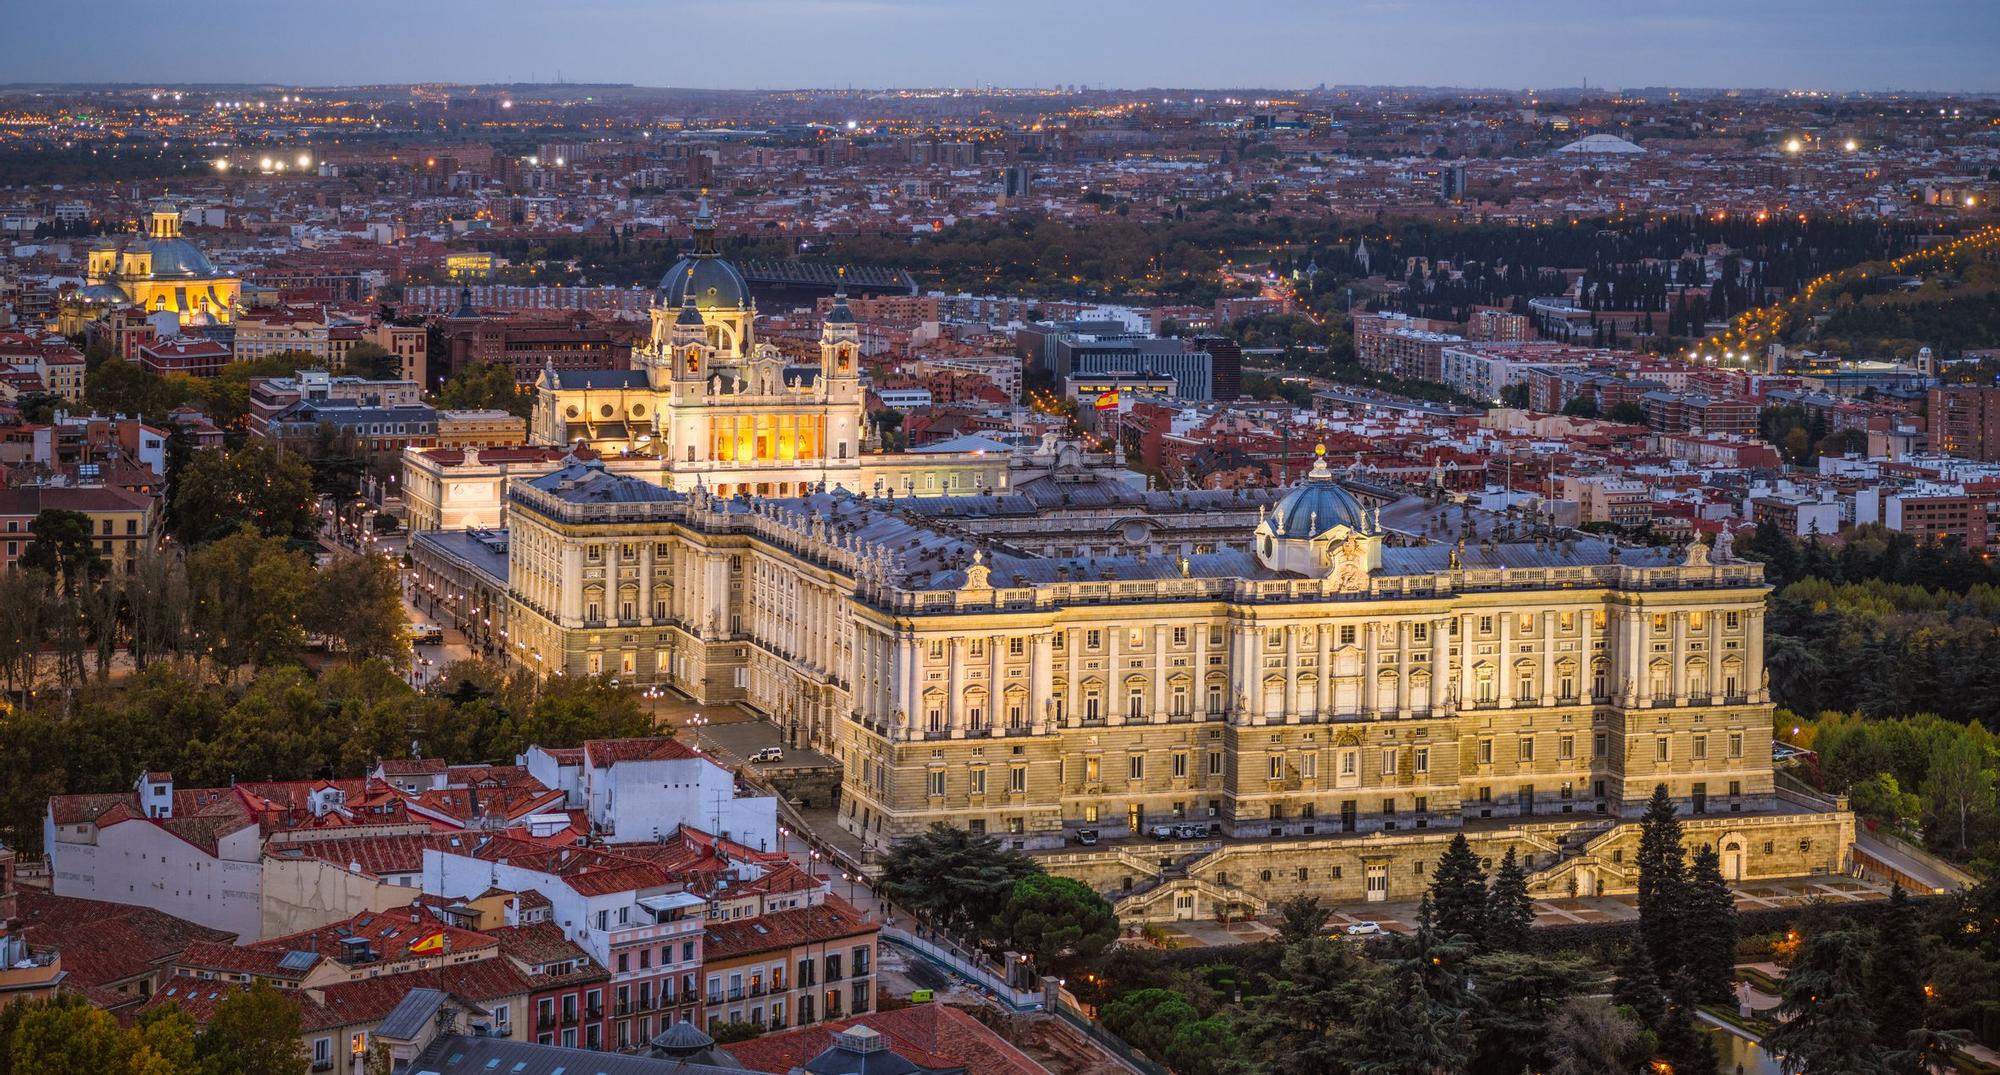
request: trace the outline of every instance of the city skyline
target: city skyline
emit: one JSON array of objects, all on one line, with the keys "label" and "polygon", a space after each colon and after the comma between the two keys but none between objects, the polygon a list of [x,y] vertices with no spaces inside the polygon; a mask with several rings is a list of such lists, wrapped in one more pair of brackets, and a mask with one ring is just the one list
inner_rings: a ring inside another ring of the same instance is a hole
[{"label": "city skyline", "polygon": [[[1970,0],[1948,0],[1920,21],[1879,5],[1784,0],[1748,12],[1714,0],[1698,0],[1670,13],[1622,13],[1566,0],[1528,0],[1500,11],[1464,0],[1419,5],[1397,2],[1281,3],[1219,17],[1215,5],[1176,0],[1147,4],[1116,0],[1080,10],[1035,0],[999,12],[986,5],[895,0],[764,0],[725,7],[594,2],[554,10],[510,0],[476,6],[452,0],[415,9],[362,0],[338,26],[302,33],[288,14],[229,0],[206,22],[199,46],[111,52],[64,28],[60,8],[43,4],[16,13],[19,32],[39,47],[16,63],[12,81],[133,84],[248,83],[325,87],[408,82],[583,82],[716,90],[975,86],[1208,87],[1410,86],[1510,89],[1665,86],[1980,93],[2000,89],[1987,61],[1991,42],[2000,39],[2000,8]],[[107,0],[107,22],[143,21],[147,12],[129,0]],[[740,49],[687,50],[669,47],[686,36],[706,41],[742,40]]]}]

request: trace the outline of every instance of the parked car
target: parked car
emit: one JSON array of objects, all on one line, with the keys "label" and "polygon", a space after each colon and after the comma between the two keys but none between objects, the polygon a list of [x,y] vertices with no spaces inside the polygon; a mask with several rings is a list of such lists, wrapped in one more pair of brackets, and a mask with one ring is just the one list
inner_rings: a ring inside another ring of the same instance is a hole
[{"label": "parked car", "polygon": [[1198,823],[1182,823],[1174,826],[1175,837],[1179,839],[1205,839],[1211,834],[1208,825]]},{"label": "parked car", "polygon": [[771,746],[758,750],[750,756],[749,761],[753,763],[772,763],[782,761],[784,757],[784,752],[780,747]]},{"label": "parked car", "polygon": [[1349,936],[1366,936],[1377,935],[1383,932],[1378,923],[1374,921],[1360,921],[1348,926],[1344,932]]},{"label": "parked car", "polygon": [[1095,829],[1079,829],[1076,833],[1076,842],[1081,845],[1093,846],[1099,843],[1099,832]]}]

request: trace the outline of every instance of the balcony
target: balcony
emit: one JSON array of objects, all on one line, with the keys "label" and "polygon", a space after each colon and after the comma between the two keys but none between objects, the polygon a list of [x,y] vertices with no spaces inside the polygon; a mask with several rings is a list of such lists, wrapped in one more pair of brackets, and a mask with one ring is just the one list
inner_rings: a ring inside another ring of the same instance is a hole
[{"label": "balcony", "polygon": [[329,1058],[313,1059],[311,1066],[311,1071],[316,1073],[321,1072],[328,1072],[333,1070],[334,1064],[333,1060]]},{"label": "balcony", "polygon": [[604,1016],[604,1008],[601,1006],[592,1006],[585,1009],[585,1019],[589,1021],[596,1021],[601,1020]]}]

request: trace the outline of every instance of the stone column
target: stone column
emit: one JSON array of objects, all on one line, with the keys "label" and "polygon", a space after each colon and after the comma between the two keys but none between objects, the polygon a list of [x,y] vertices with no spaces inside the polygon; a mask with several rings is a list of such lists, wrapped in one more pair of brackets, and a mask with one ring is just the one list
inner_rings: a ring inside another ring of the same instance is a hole
[{"label": "stone column", "polygon": [[1284,666],[1282,670],[1284,681],[1282,696],[1284,703],[1284,712],[1276,715],[1278,723],[1290,723],[1296,721],[1299,710],[1297,683],[1299,671],[1297,638],[1301,629],[1295,625],[1288,625],[1283,629],[1284,645]]},{"label": "stone column", "polygon": [[1377,675],[1378,647],[1381,624],[1369,623],[1364,626],[1364,651],[1362,663],[1362,676],[1361,693],[1364,715],[1369,719],[1375,719],[1380,716],[1380,700],[1378,696]]},{"label": "stone column", "polygon": [[1540,704],[1545,707],[1555,704],[1556,692],[1554,680],[1555,672],[1556,628],[1557,620],[1554,611],[1544,611],[1541,615],[1540,684]]},{"label": "stone column", "polygon": [[1322,721],[1327,720],[1335,697],[1331,681],[1333,634],[1334,628],[1323,623],[1315,628],[1315,652],[1317,665],[1315,711]]},{"label": "stone column", "polygon": [[951,738],[962,738],[964,734],[962,699],[964,685],[961,678],[960,650],[962,643],[957,637],[946,640],[945,657],[947,664],[946,727]]},{"label": "stone column", "polygon": [[1669,654],[1670,660],[1671,691],[1676,706],[1685,706],[1687,702],[1686,665],[1687,649],[1687,612],[1679,610],[1670,613],[1671,642]]},{"label": "stone column", "polygon": [[1764,647],[1765,613],[1762,608],[1745,613],[1746,643],[1745,682],[1742,689],[1746,697],[1757,703],[1768,702],[1768,693],[1765,686]]},{"label": "stone column", "polygon": [[1106,726],[1122,726],[1125,722],[1125,672],[1120,644],[1120,639],[1124,626],[1105,628],[1106,644],[1106,679],[1105,720]]},{"label": "stone column", "polygon": [[1397,632],[1397,660],[1398,664],[1397,693],[1390,701],[1396,716],[1400,718],[1412,716],[1413,693],[1410,681],[1413,669],[1412,638],[1412,623],[1407,620],[1400,620],[1394,625]]},{"label": "stone column", "polygon": [[1497,613],[1498,638],[1495,679],[1499,707],[1510,708],[1514,706],[1518,688],[1514,680],[1513,628],[1517,614],[1512,612]]},{"label": "stone column", "polygon": [[1037,734],[1046,733],[1049,724],[1048,702],[1051,680],[1051,660],[1050,637],[1045,633],[1030,635],[1029,646],[1030,662],[1028,684],[1029,727]]},{"label": "stone column", "polygon": [[1166,625],[1156,624],[1153,631],[1153,691],[1151,723],[1164,723],[1167,718],[1167,681],[1169,673],[1169,634]]},{"label": "stone column", "polygon": [[1475,703],[1473,669],[1475,656],[1474,631],[1477,624],[1476,617],[1470,613],[1464,613],[1457,617],[1459,636],[1458,696],[1460,708],[1470,708]]}]

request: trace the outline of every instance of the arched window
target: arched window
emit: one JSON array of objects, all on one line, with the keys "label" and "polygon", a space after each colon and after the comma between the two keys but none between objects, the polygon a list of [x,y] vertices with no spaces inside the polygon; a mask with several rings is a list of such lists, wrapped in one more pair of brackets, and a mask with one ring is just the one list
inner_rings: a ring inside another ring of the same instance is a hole
[{"label": "arched window", "polygon": [[1671,701],[1671,679],[1669,663],[1664,659],[1659,659],[1652,662],[1649,667],[1649,682],[1650,694],[1655,701]]},{"label": "arched window", "polygon": [[1497,702],[1497,685],[1494,667],[1489,663],[1481,662],[1474,667],[1474,698],[1476,703],[1485,705]]},{"label": "arched window", "polygon": [[1593,700],[1601,702],[1609,700],[1610,695],[1608,678],[1609,672],[1609,665],[1607,659],[1599,657],[1593,660],[1591,666],[1591,692]]}]

